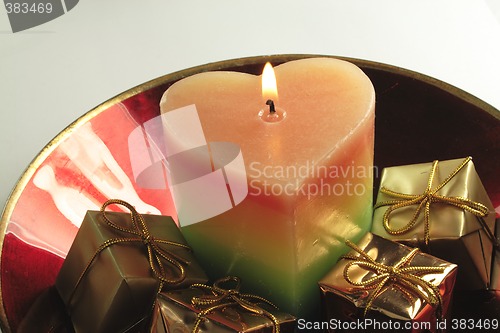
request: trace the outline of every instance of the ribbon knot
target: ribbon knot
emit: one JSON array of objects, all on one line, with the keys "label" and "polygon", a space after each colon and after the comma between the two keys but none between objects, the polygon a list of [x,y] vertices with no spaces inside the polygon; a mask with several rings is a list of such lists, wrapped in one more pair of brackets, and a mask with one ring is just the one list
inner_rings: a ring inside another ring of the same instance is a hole
[{"label": "ribbon knot", "polygon": [[[399,270],[394,267],[390,266],[387,268],[387,272],[391,278],[396,278],[396,276],[399,272]],[[384,272],[379,270],[379,274],[384,274],[382,273]]]},{"label": "ribbon knot", "polygon": [[[405,233],[413,228],[422,212],[424,212],[424,238],[425,244],[428,244],[430,237],[430,208],[433,203],[440,203],[450,205],[471,213],[475,215],[485,230],[492,241],[494,241],[496,237],[491,238],[492,234],[482,218],[488,215],[489,212],[488,207],[481,203],[473,201],[467,198],[459,197],[451,197],[439,195],[438,192],[445,186],[473,159],[468,156],[446,179],[433,188],[434,179],[438,168],[438,160],[433,162],[431,170],[425,191],[419,195],[402,193],[390,190],[385,187],[380,187],[380,192],[397,199],[381,202],[376,204],[374,209],[384,206],[390,206],[385,212],[383,218],[383,225],[386,231],[392,235],[400,235]],[[390,215],[396,210],[413,205],[417,206],[413,216],[407,224],[398,229],[393,228],[390,224]]]},{"label": "ribbon knot", "polygon": [[426,197],[422,200],[427,200],[431,203],[435,200],[433,200],[435,197],[435,193],[434,193],[428,189],[424,192],[424,195]]},{"label": "ribbon knot", "polygon": [[[94,253],[81,274],[74,288],[70,298],[72,298],[78,286],[96,258],[103,250],[115,244],[142,243],[146,248],[148,255],[148,260],[150,268],[154,276],[159,282],[158,292],[162,289],[164,284],[170,284],[175,285],[181,283],[185,278],[185,270],[183,265],[189,264],[189,262],[168,250],[159,246],[159,244],[164,244],[182,248],[191,251],[190,247],[184,244],[155,238],[151,235],[142,215],[139,214],[132,205],[122,200],[116,199],[110,199],[104,203],[100,210],[104,221],[111,228],[132,236],[109,239],[104,242]],[[132,227],[123,227],[112,222],[107,216],[105,211],[106,207],[113,204],[125,206],[130,211],[130,215]],[[173,278],[168,278],[164,265],[164,261],[168,262],[172,267],[178,271],[178,276]]]},{"label": "ribbon knot", "polygon": [[147,235],[142,235],[142,239],[144,244],[146,245],[150,245],[154,240],[152,236],[149,234]]},{"label": "ribbon knot", "polygon": [[[351,260],[345,267],[343,273],[344,279],[349,283],[365,290],[375,290],[369,297],[364,312],[364,316],[370,310],[375,299],[392,286],[401,291],[407,298],[411,299],[416,296],[425,301],[433,307],[437,307],[439,316],[441,313],[441,296],[439,292],[439,287],[434,285],[430,282],[423,279],[421,276],[429,274],[439,274],[444,272],[445,267],[417,266],[411,266],[411,262],[420,249],[414,248],[410,253],[402,258],[394,265],[387,265],[377,262],[363,250],[347,239],[346,244],[360,255],[344,255],[343,259]],[[350,272],[355,266],[372,272],[376,275],[362,281],[356,281],[351,278]]]},{"label": "ribbon knot", "polygon": [[[199,288],[208,292],[208,295],[197,296],[192,298],[191,303],[197,308],[202,310],[198,314],[191,333],[197,333],[202,323],[205,319],[207,315],[219,309],[223,309],[229,307],[240,307],[255,314],[263,316],[271,320],[273,324],[273,333],[280,333],[280,328],[278,319],[271,313],[258,305],[259,302],[265,303],[275,308],[276,306],[262,297],[250,294],[244,294],[239,291],[241,282],[240,278],[233,276],[229,276],[215,281],[213,285],[209,286],[204,284],[193,284],[191,288]],[[221,285],[230,282],[235,284],[234,288],[226,289]]]}]

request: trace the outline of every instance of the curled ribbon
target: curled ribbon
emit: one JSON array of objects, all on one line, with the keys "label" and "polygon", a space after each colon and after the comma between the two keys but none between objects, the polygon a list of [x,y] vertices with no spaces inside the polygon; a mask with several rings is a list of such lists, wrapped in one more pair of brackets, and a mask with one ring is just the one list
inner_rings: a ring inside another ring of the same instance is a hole
[{"label": "curled ribbon", "polygon": [[[266,303],[277,309],[277,307],[267,300],[259,296],[248,294],[243,294],[239,292],[241,280],[237,277],[233,276],[229,276],[218,280],[211,286],[200,284],[194,284],[190,287],[200,288],[210,293],[210,295],[205,295],[192,298],[192,304],[197,308],[205,307],[198,314],[191,333],[197,333],[203,320],[212,312],[222,308],[238,306],[252,313],[269,318],[273,324],[273,333],[280,333],[280,328],[278,319],[271,313],[258,306],[257,302],[261,302]],[[235,285],[234,288],[228,289],[223,288],[221,284],[234,281]]]},{"label": "curled ribbon", "polygon": [[[425,244],[428,244],[430,236],[430,208],[433,203],[441,203],[451,205],[473,214],[478,217],[479,221],[491,240],[495,243],[496,239],[491,231],[487,226],[482,218],[488,215],[489,211],[487,207],[483,204],[463,197],[449,197],[436,194],[473,159],[468,156],[444,181],[440,183],[433,189],[434,178],[438,167],[438,160],[433,162],[426,189],[423,194],[417,195],[400,193],[381,186],[380,192],[397,199],[377,203],[374,208],[378,208],[384,206],[390,206],[383,215],[383,224],[386,231],[392,235],[398,235],[406,233],[413,228],[420,214],[424,211],[424,238]],[[414,205],[418,205],[410,221],[404,226],[398,229],[393,229],[390,225],[390,216],[392,212],[398,209]]]},{"label": "curled ribbon", "polygon": [[[110,199],[104,203],[100,210],[103,218],[107,225],[112,228],[133,236],[131,237],[123,237],[108,239],[96,250],[79,277],[71,295],[71,300],[78,286],[96,258],[102,251],[111,246],[116,244],[137,243],[141,243],[146,247],[148,255],[148,259],[151,271],[159,283],[158,291],[161,290],[164,284],[171,284],[173,285],[181,283],[185,278],[185,271],[183,265],[188,264],[189,262],[171,252],[160,247],[158,244],[164,244],[183,248],[187,250],[192,250],[189,246],[179,243],[155,238],[151,234],[148,229],[143,217],[137,212],[133,206],[126,202],[118,199]],[[125,206],[130,212],[132,228],[128,228],[120,226],[112,222],[106,215],[105,211],[106,207],[113,204]],[[167,278],[164,265],[162,259],[169,263],[179,271],[179,276],[171,279]]]},{"label": "curled ribbon", "polygon": [[[366,290],[376,290],[369,296],[364,312],[364,316],[369,311],[375,299],[383,293],[389,286],[393,286],[400,290],[404,295],[411,299],[413,294],[437,309],[438,316],[441,317],[441,306],[442,300],[439,291],[439,287],[424,279],[420,276],[430,274],[439,274],[444,272],[445,267],[417,266],[411,266],[410,263],[419,251],[418,247],[414,249],[393,266],[378,263],[363,250],[347,239],[346,244],[361,255],[349,255],[343,256],[344,259],[353,260],[345,266],[343,274],[344,278],[348,283]],[[363,281],[357,282],[350,278],[350,270],[355,266],[377,273],[376,275]]]}]

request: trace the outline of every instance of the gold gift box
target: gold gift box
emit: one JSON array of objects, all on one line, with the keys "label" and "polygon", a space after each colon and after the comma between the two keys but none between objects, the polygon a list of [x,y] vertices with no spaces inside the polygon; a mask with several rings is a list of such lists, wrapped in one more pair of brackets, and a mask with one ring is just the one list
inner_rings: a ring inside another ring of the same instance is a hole
[{"label": "gold gift box", "polygon": [[[124,240],[135,236],[112,228],[104,221],[102,211],[88,211],[60,271],[56,281],[56,287],[64,302],[76,332],[124,332],[128,330],[135,331],[147,325],[160,284],[159,280],[153,274],[145,243],[141,241],[124,241],[110,246],[98,253],[92,264],[87,266],[102,245],[111,240]],[[179,283],[172,286],[164,283],[164,288],[181,288],[196,283],[206,283],[207,277],[195,259],[192,252],[185,248],[157,243],[159,247],[184,260],[185,278]],[[170,216],[142,215],[150,234],[157,239],[186,244],[179,229]],[[130,224],[131,214],[106,211],[106,217],[116,225],[123,226]],[[163,265],[166,277],[173,278],[179,275],[179,271],[164,260]],[[83,278],[79,278],[85,270]]]},{"label": "gold gift box", "polygon": [[[457,269],[456,265],[419,251],[410,262],[411,267],[433,267],[441,271],[418,275],[425,281],[437,287],[441,300],[441,315],[438,314],[438,307],[427,303],[411,290],[399,288],[389,280],[379,294],[375,295],[376,290],[361,287],[350,283],[345,277],[345,269],[353,260],[342,257],[328,274],[319,282],[322,298],[322,305],[326,323],[335,323],[341,327],[347,326],[356,331],[355,325],[349,325],[353,323],[392,323],[392,327],[404,332],[406,322],[420,322],[423,326],[428,325],[429,330],[433,332],[437,331],[437,322],[450,316],[450,306]],[[375,262],[390,266],[394,266],[413,250],[409,247],[383,238],[368,232],[357,244],[359,248],[367,253]],[[381,274],[358,266],[352,266],[349,275],[351,280],[356,283],[362,283]],[[379,327],[365,326],[363,331],[380,331]],[[359,257],[357,252],[351,250],[346,256]],[[334,331],[335,326],[328,326],[326,331]],[[365,311],[368,305],[370,311]]]},{"label": "gold gift box", "polygon": [[[277,332],[275,325],[278,325],[281,333],[294,332],[295,326],[295,317],[286,313],[280,311],[265,302],[251,303],[252,305],[257,304],[258,308],[272,315],[276,321],[275,324],[268,316],[256,313],[245,309],[235,302],[230,299],[226,299],[222,298],[220,302],[221,307],[206,314],[196,330],[196,333],[231,333],[238,332],[245,333],[249,332],[256,333],[268,333]],[[149,333],[156,333],[179,332],[189,333],[193,331],[193,328],[196,324],[201,309],[197,307],[193,304],[193,298],[200,297],[214,297],[210,292],[194,287],[185,289],[165,292],[158,294],[157,300],[153,314],[151,327]],[[245,294],[236,297],[245,298]]]},{"label": "gold gift box", "polygon": [[[493,206],[475,169],[473,161],[469,158],[384,168],[373,218],[372,232],[383,237],[422,249],[422,250],[459,266],[456,289],[467,290],[486,289],[490,284],[493,244],[487,231],[494,231],[495,215]],[[482,217],[471,212],[477,209],[478,203],[487,215]],[[389,209],[390,213],[387,219],[390,231],[384,225],[384,216]],[[428,217],[424,203],[429,198]],[[426,197],[424,193],[433,193],[433,198]],[[415,217],[414,226],[408,227],[409,223]],[[435,163],[436,165],[435,173],[431,174]],[[426,236],[426,218],[428,229]],[[421,209],[417,211],[419,204]]]}]

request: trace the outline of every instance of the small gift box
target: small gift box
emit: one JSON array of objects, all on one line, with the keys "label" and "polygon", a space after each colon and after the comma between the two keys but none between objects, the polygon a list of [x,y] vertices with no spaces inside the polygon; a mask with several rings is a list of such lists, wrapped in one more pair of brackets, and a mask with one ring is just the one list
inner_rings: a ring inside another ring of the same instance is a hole
[{"label": "small gift box", "polygon": [[328,331],[339,329],[350,331],[386,331],[390,330],[418,332],[427,330],[434,332],[441,328],[442,319],[448,317],[451,297],[455,281],[457,266],[419,251],[372,234],[368,232],[357,245],[347,242],[352,249],[348,254],[341,258],[333,268],[319,283],[322,296],[322,303]]},{"label": "small gift box", "polygon": [[[116,332],[135,331],[147,324],[154,305],[156,294],[163,288],[179,288],[186,287],[194,283],[205,283],[207,279],[205,274],[198,264],[175,223],[170,217],[153,215],[139,215],[132,206],[120,200],[110,200],[105,203],[100,211],[88,211],[60,271],[56,281],[56,287],[64,302],[76,332]],[[130,210],[131,214],[105,211],[105,207],[112,204],[123,205]]]},{"label": "small gift box", "polygon": [[494,234],[495,213],[490,200],[475,170],[472,159],[468,158],[385,168],[383,172],[373,218],[372,232],[383,237],[412,246],[419,247],[426,252],[458,265],[459,269],[456,288],[463,290],[486,289],[490,282]]},{"label": "small gift box", "polygon": [[[281,312],[268,301],[261,297],[254,295],[239,293],[240,280],[236,277],[227,277],[217,281],[211,286],[196,284],[187,289],[165,292],[158,295],[151,326],[150,333],[183,332],[201,333],[206,332],[216,333],[239,332],[253,332],[257,333],[272,332],[294,332],[295,324],[295,318],[288,314]],[[228,289],[224,286],[229,283],[234,285]]]}]

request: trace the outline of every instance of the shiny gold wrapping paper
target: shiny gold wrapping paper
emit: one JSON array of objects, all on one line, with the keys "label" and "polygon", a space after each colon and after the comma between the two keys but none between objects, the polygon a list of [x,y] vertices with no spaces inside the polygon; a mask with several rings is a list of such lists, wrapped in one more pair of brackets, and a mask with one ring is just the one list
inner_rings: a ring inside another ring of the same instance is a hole
[{"label": "shiny gold wrapping paper", "polygon": [[[426,252],[458,265],[459,269],[456,288],[464,290],[484,289],[488,287],[490,279],[493,247],[492,243],[483,229],[476,216],[457,207],[442,203],[432,203],[430,208],[429,225],[429,242],[426,246],[424,239],[424,212],[422,211],[412,229],[400,235],[393,235],[387,232],[383,225],[383,216],[389,206],[383,206],[375,209],[373,219],[372,232],[386,238],[419,248]],[[483,204],[488,208],[489,214],[483,219],[490,230],[494,230],[495,214],[493,206],[475,169],[472,160],[436,193],[448,197],[463,197]],[[432,167],[432,163],[419,164],[391,167],[383,169],[380,186],[401,193],[419,195],[425,192],[429,179]],[[416,210],[417,205],[395,209],[390,216],[390,225],[392,229],[398,229],[408,224]],[[437,172],[434,177],[433,188],[446,179],[465,159],[439,161]],[[377,198],[377,203],[394,200],[395,198],[379,191]]]},{"label": "shiny gold wrapping paper", "polygon": [[[368,301],[374,290],[365,290],[351,284],[344,278],[344,269],[351,260],[341,259],[319,283],[322,296],[322,306],[326,321],[333,319],[349,322],[363,319],[363,313]],[[409,321],[427,322],[435,325],[437,319],[435,309],[414,295],[411,299],[396,288],[389,286],[384,292],[374,299],[371,308],[365,317],[379,321],[399,321],[403,323]],[[457,270],[457,266],[427,254],[419,252],[411,262],[411,266],[421,266],[444,267],[443,273],[422,275],[423,279],[430,282],[439,287],[439,291],[442,298],[442,318],[448,318],[450,305]],[[399,243],[393,242],[373,234],[368,233],[356,244],[377,262],[387,265],[394,265],[411,252],[411,248]],[[350,276],[356,282],[364,281],[376,275],[372,272],[358,267],[353,269]],[[357,255],[356,251],[352,251],[348,254]]]},{"label": "shiny gold wrapping paper", "polygon": [[[56,280],[56,287],[67,308],[76,332],[106,333],[113,332],[122,332],[147,324],[159,285],[151,270],[145,245],[141,242],[133,242],[111,245],[100,253],[76,288],[77,281],[91,258],[99,247],[107,240],[119,237],[130,237],[130,235],[109,227],[103,220],[102,213],[95,211],[88,211]],[[170,216],[142,215],[151,234],[156,238],[186,244],[181,232]],[[186,277],[181,283],[174,286],[164,285],[164,288],[179,288],[186,287],[194,283],[206,283],[207,277],[196,261],[191,251],[178,247],[160,244],[161,246],[189,262],[185,266]],[[106,216],[117,225],[130,225],[130,214],[124,213],[106,212]],[[166,275],[172,277],[180,274],[165,261]]]},{"label": "shiny gold wrapping paper", "polygon": [[[190,333],[198,315],[199,311],[191,303],[192,298],[197,296],[206,295],[203,290],[195,288],[186,288],[188,289],[172,291],[161,293],[157,296],[157,302],[153,313],[152,322],[150,333],[165,333],[169,332]],[[234,305],[215,311],[207,316],[207,320],[202,323],[198,332],[222,333],[237,332],[268,333],[273,332],[273,326],[272,322],[269,318],[249,312],[236,305]],[[264,303],[259,303],[260,307],[272,313],[279,320],[281,333],[294,332],[295,324],[295,318],[288,314],[279,311]]]}]

